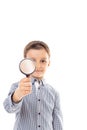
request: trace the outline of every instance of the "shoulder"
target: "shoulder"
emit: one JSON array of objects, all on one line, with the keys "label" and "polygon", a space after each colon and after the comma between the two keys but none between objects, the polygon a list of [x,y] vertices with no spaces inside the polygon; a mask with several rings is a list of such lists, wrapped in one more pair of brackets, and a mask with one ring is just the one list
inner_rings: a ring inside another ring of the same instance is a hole
[{"label": "shoulder", "polygon": [[46,84],[46,89],[53,95],[54,95],[55,98],[59,97],[59,92],[51,85],[47,83]]},{"label": "shoulder", "polygon": [[14,82],[16,83],[12,83],[11,88],[17,88],[18,87],[18,83],[20,82]]}]

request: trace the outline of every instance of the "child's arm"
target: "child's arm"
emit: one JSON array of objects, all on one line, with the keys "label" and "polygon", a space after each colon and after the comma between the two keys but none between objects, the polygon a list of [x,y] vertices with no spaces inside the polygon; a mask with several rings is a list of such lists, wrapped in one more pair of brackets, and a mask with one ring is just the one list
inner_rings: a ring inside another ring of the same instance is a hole
[{"label": "child's arm", "polygon": [[63,130],[63,121],[61,109],[60,107],[60,103],[59,94],[56,94],[55,99],[55,103],[53,113],[53,130]]},{"label": "child's arm", "polygon": [[4,100],[3,105],[6,111],[10,113],[17,112],[20,110],[22,104],[22,100],[18,103],[14,103],[12,99],[13,94],[17,88],[18,87],[18,83],[13,83],[15,84],[12,84],[11,88],[6,99]]},{"label": "child's arm", "polygon": [[18,85],[18,87],[15,91],[12,97],[13,102],[17,103],[21,101],[23,97],[24,97],[32,92],[32,88],[31,79],[30,77],[26,77],[26,78],[21,79]]},{"label": "child's arm", "polygon": [[20,111],[22,105],[22,101],[24,100],[22,100],[25,95],[26,97],[26,95],[31,93],[32,89],[31,83],[29,78],[24,78],[18,83],[13,84],[7,98],[5,100],[3,104],[6,111],[10,113],[16,112]]}]

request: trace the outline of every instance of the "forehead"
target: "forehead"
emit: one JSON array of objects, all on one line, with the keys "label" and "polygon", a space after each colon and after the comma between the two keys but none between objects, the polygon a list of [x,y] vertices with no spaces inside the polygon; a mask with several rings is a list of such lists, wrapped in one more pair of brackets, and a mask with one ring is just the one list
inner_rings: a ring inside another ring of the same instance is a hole
[{"label": "forehead", "polygon": [[49,56],[45,49],[37,49],[39,50],[35,49],[31,49],[27,52],[26,57],[35,58],[48,58]]}]

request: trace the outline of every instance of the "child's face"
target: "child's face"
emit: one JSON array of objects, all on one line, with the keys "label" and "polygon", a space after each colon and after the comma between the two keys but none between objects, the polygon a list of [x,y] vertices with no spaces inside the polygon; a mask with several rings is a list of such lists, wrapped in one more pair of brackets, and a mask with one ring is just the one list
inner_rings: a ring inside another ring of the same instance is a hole
[{"label": "child's face", "polygon": [[36,69],[34,73],[31,75],[36,78],[41,79],[43,78],[44,74],[45,73],[48,66],[49,66],[50,62],[49,56],[45,49],[35,50],[37,49],[30,49],[27,53],[26,58],[30,58],[34,60],[36,64]]}]

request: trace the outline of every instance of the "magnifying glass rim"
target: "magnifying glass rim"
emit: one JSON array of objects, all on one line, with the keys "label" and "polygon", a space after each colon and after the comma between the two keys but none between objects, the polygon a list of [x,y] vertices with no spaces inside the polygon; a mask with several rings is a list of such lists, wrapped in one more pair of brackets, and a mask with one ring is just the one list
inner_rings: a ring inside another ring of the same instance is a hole
[{"label": "magnifying glass rim", "polygon": [[35,67],[33,71],[31,73],[27,74],[22,71],[20,65],[21,67],[21,63],[25,60],[29,60],[33,62],[34,63],[34,61],[30,58],[25,58],[21,60],[19,64],[19,70],[24,74],[27,76],[31,75],[35,70],[36,68],[36,66],[34,65]]}]

